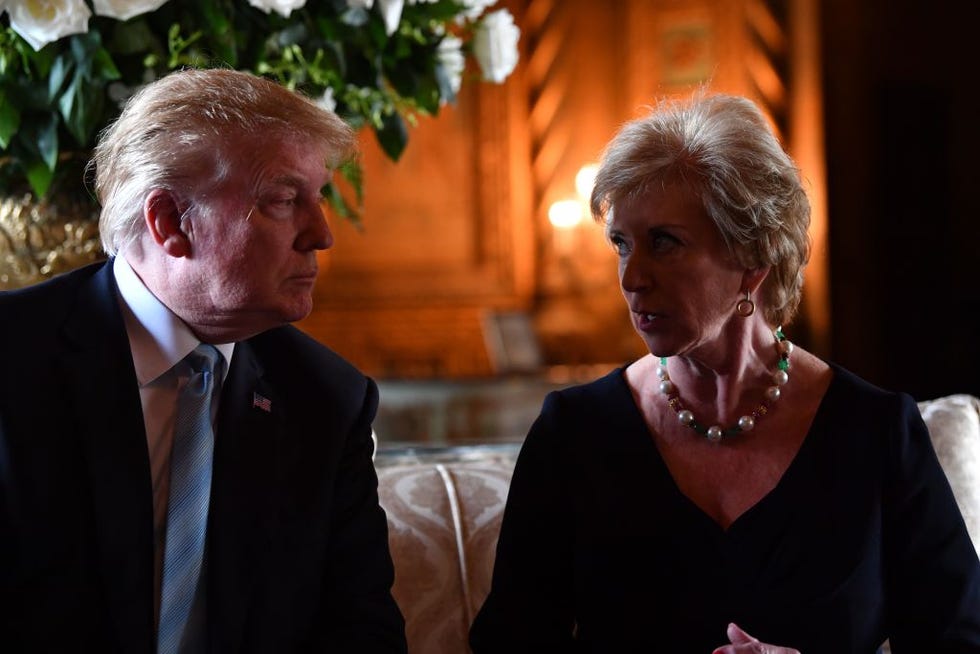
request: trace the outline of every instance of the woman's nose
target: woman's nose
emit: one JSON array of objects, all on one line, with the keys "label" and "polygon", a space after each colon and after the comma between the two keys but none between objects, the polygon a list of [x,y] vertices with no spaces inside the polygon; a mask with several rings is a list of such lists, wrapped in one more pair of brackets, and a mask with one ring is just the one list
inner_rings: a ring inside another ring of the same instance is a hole
[{"label": "woman's nose", "polygon": [[637,292],[643,290],[648,287],[650,282],[649,275],[645,269],[642,260],[634,256],[629,256],[622,261],[620,265],[620,283],[624,291],[633,292]]}]

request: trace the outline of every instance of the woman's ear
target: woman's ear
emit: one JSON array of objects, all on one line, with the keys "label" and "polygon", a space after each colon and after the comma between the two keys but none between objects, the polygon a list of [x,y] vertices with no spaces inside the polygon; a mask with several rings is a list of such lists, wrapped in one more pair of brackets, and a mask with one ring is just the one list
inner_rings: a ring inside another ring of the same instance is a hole
[{"label": "woman's ear", "polygon": [[174,257],[188,257],[191,252],[191,244],[189,234],[185,232],[182,222],[183,214],[178,206],[177,200],[171,192],[163,189],[155,189],[146,198],[143,208],[143,216],[148,230],[154,242],[162,248],[167,255]]},{"label": "woman's ear", "polygon": [[743,273],[742,291],[752,294],[759,288],[771,270],[770,266],[757,267],[759,268],[746,269]]}]

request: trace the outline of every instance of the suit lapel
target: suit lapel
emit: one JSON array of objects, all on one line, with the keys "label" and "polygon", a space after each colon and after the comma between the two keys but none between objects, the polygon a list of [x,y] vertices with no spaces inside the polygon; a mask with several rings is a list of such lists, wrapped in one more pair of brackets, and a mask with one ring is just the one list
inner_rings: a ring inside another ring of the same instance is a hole
[{"label": "suit lapel", "polygon": [[63,327],[68,344],[62,379],[66,380],[65,408],[72,413],[79,433],[94,504],[95,526],[102,580],[111,624],[115,625],[121,651],[146,653],[153,650],[153,583],[152,506],[149,461],[138,386],[125,328],[118,305],[110,262],[88,281]]},{"label": "suit lapel", "polygon": [[276,520],[277,494],[275,479],[276,462],[284,423],[283,403],[263,377],[263,370],[248,341],[237,344],[231,367],[222,390],[215,447],[208,543],[208,609],[212,630],[212,651],[236,651],[240,649],[251,590],[257,571],[265,564],[261,557],[268,551]]}]

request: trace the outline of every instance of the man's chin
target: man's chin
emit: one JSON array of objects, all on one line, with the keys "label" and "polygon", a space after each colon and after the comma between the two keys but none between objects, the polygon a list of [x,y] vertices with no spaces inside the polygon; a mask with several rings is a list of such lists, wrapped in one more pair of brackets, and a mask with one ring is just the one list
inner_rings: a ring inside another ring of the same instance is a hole
[{"label": "man's chin", "polygon": [[311,314],[313,305],[312,298],[308,298],[304,301],[296,302],[285,308],[281,313],[281,318],[284,323],[293,323],[304,319]]}]

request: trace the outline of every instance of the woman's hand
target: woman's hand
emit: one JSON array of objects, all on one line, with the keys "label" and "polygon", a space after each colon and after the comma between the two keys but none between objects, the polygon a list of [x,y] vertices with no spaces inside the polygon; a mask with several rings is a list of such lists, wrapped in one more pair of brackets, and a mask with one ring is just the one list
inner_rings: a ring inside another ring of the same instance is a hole
[{"label": "woman's hand", "polygon": [[727,635],[730,640],[731,644],[720,647],[714,650],[712,654],[801,654],[797,649],[771,645],[763,643],[748,634],[735,624],[730,622],[727,629]]}]

